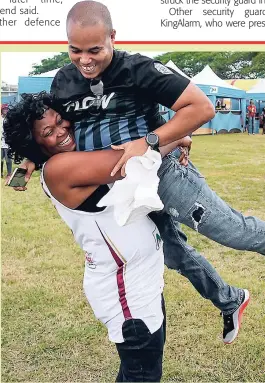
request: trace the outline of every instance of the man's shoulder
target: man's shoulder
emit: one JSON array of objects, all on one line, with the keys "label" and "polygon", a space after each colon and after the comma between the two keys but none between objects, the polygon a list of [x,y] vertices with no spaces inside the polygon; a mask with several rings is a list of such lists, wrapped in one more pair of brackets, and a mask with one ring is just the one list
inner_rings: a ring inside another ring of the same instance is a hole
[{"label": "man's shoulder", "polygon": [[115,57],[114,59],[116,63],[125,65],[126,66],[132,66],[138,64],[142,62],[153,62],[154,60],[150,58],[139,53],[132,53],[125,51],[121,51],[117,50],[116,52],[115,50]]},{"label": "man's shoulder", "polygon": [[126,51],[114,50],[114,56],[112,62],[110,66],[103,75],[103,81],[106,85],[111,87],[115,85],[119,85],[123,84],[124,87],[129,87],[134,86],[135,81],[135,77],[139,74],[139,72],[143,73],[146,69],[146,65],[150,64],[151,59],[142,55],[138,53],[130,53]]},{"label": "man's shoulder", "polygon": [[151,73],[155,74],[159,73],[164,74],[175,74],[180,75],[173,69],[169,68],[157,59],[146,56],[139,53],[129,53],[125,51],[115,51],[115,64],[113,69],[119,68],[119,72],[123,69],[130,69],[131,73],[140,74],[144,74],[146,70],[151,76]]}]

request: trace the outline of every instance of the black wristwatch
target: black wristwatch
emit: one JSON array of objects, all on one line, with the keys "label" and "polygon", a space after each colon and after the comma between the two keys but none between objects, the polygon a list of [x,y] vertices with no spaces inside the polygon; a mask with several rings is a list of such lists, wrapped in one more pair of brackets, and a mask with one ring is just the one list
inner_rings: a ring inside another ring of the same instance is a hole
[{"label": "black wristwatch", "polygon": [[156,151],[160,152],[159,149],[159,136],[156,134],[152,132],[149,132],[145,137],[146,142],[151,148],[152,149]]}]

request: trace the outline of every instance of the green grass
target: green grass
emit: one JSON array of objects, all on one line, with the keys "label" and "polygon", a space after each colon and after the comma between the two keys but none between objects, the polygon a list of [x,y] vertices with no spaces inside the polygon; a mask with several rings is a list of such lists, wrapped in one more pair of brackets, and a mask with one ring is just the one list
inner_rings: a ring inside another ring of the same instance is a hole
[{"label": "green grass", "polygon": [[[15,192],[2,184],[2,382],[114,382],[119,363],[114,345],[109,342],[105,328],[95,320],[82,291],[83,253],[74,242],[71,233],[63,223],[42,191],[36,174],[31,181],[27,192]],[[233,345],[224,346],[221,339],[222,319],[211,303],[201,298],[188,281],[173,271],[165,270],[165,296],[167,308],[167,343],[165,349],[163,381],[199,382],[260,382],[265,380],[265,259],[261,255],[228,249],[211,241],[185,227],[191,244],[202,252],[212,263],[227,282],[250,290],[252,300],[245,313],[243,325],[238,338]],[[212,188],[231,205],[247,214],[254,214],[265,220],[265,135],[248,136],[241,134],[194,137],[191,158],[207,179]]]}]

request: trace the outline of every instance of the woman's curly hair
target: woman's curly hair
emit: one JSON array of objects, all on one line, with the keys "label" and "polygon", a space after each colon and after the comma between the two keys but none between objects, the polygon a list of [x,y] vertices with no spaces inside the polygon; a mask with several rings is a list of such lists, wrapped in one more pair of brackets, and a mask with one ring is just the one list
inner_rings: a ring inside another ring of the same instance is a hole
[{"label": "woman's curly hair", "polygon": [[9,105],[8,110],[3,123],[3,133],[5,140],[9,147],[9,155],[13,158],[15,163],[20,163],[25,158],[27,158],[35,163],[38,168],[47,160],[47,156],[42,152],[39,146],[36,142],[32,134],[33,125],[35,120],[41,120],[46,110],[51,108],[60,113],[60,105],[53,95],[43,91],[37,94],[27,94],[25,93],[21,95],[21,100],[15,104]]}]

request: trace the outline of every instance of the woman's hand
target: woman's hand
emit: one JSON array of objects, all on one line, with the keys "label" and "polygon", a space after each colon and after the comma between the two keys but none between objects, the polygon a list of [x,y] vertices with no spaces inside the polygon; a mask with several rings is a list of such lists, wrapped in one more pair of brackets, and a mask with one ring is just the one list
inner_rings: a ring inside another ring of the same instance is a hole
[{"label": "woman's hand", "polygon": [[[24,177],[26,182],[28,183],[36,166],[35,165],[32,161],[28,160],[25,160],[19,167],[27,170],[27,172]],[[27,187],[25,186],[23,187],[14,187],[12,188],[16,191],[23,191],[27,190]]]}]

